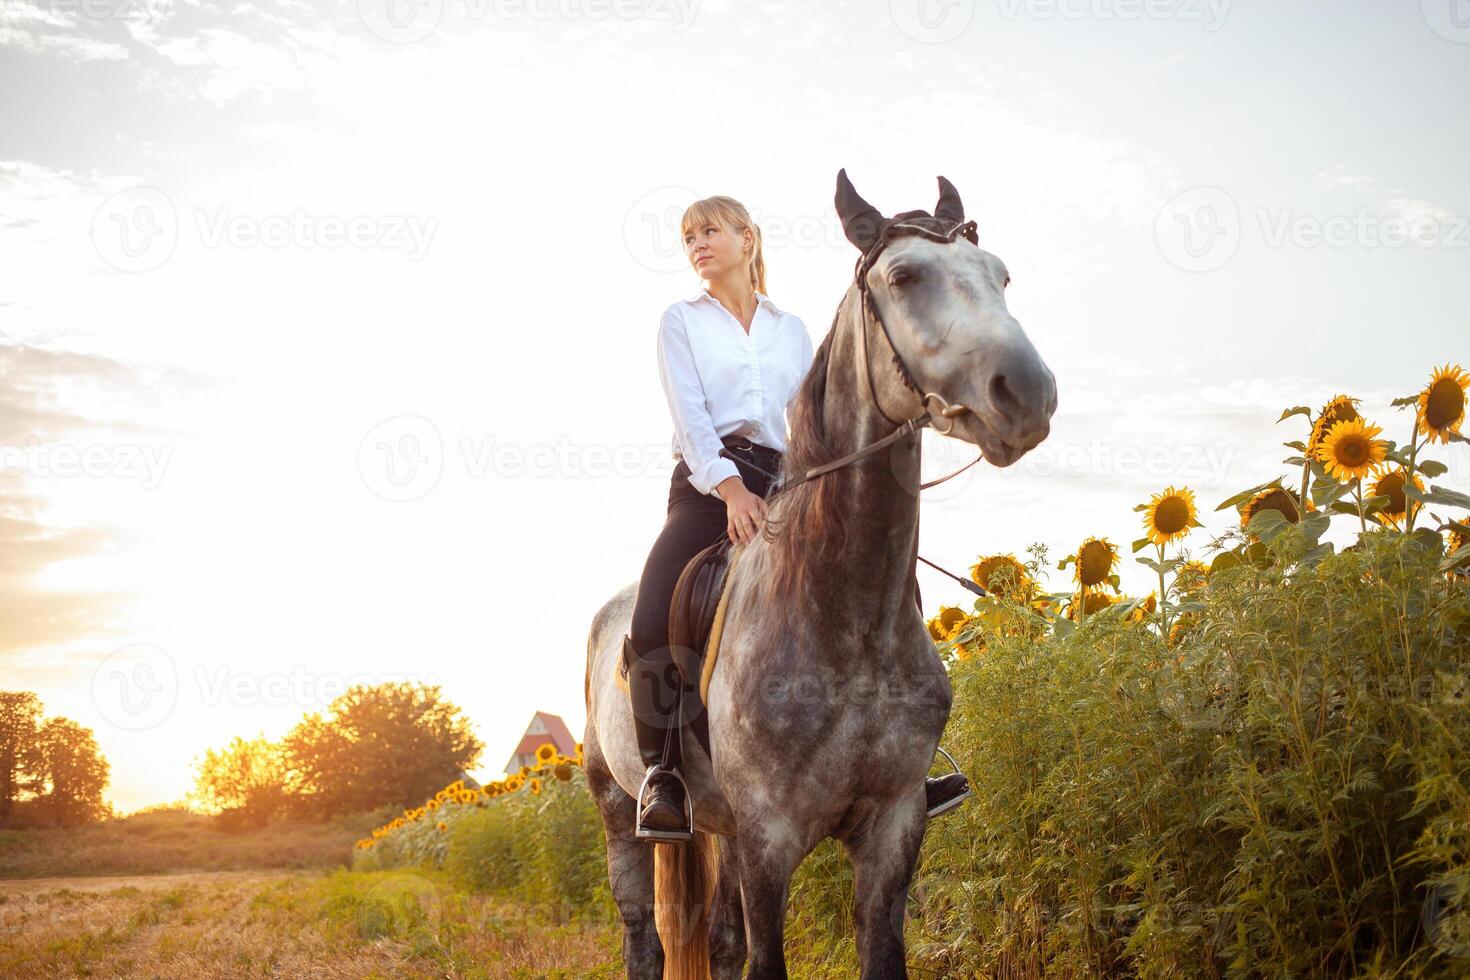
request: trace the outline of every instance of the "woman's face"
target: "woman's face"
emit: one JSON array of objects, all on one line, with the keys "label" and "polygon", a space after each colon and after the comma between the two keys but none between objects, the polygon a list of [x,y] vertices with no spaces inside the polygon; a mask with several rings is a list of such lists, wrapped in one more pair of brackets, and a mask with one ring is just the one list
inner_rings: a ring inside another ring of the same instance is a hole
[{"label": "woman's face", "polygon": [[708,222],[702,225],[693,226],[685,233],[684,242],[687,257],[696,272],[707,281],[717,280],[732,273],[743,271],[753,242],[753,233],[748,230],[736,232],[718,223]]}]

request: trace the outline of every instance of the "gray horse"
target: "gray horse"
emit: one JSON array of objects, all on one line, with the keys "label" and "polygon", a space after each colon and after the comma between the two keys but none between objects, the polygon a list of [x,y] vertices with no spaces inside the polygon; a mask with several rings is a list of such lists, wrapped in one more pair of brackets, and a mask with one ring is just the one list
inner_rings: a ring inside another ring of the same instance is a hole
[{"label": "gray horse", "polygon": [[797,485],[810,469],[871,446],[931,406],[930,391],[955,408],[943,414],[948,434],[976,445],[993,465],[1010,466],[1046,437],[1056,404],[1055,379],[1006,307],[1007,270],[999,258],[979,248],[955,188],[942,177],[936,212],[909,211],[887,219],[860,198],[843,172],[838,175],[837,209],[847,237],[864,255],[794,401],[781,479],[794,485],[774,495],[762,534],[736,552],[717,668],[709,685],[707,711],[713,760],[686,731],[682,763],[697,818],[693,842],[651,844],[634,838],[635,796],[644,777],[628,696],[616,684],[623,637],[629,630],[637,583],[620,590],[595,616],[587,645],[585,767],[606,828],[609,879],[624,925],[623,953],[629,978],[739,978],[748,956],[750,978],[785,978],[783,932],[790,877],[801,860],[826,836],[842,840],[855,870],[857,946],[864,978],[906,978],[902,922],[926,822],[924,781],[951,707],[951,687],[915,604],[914,579],[920,482],[919,431],[912,431],[874,453]]}]

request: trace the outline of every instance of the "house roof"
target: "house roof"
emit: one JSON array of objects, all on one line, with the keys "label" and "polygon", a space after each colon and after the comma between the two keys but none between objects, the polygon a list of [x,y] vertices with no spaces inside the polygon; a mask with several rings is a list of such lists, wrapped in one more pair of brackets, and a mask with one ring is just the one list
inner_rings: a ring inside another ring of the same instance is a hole
[{"label": "house roof", "polygon": [[[518,769],[520,764],[516,760],[517,756],[534,754],[539,746],[549,741],[564,755],[574,755],[576,743],[564,721],[560,716],[546,712],[537,711],[527,727],[527,733],[523,735],[503,770],[508,773]],[[529,730],[534,727],[538,719],[546,730],[544,733],[533,733]]]}]

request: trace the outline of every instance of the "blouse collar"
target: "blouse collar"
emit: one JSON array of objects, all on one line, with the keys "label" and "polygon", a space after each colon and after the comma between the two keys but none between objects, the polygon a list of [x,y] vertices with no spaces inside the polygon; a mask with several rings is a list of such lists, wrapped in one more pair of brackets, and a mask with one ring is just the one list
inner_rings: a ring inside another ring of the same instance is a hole
[{"label": "blouse collar", "polygon": [[[755,295],[758,306],[764,306],[774,315],[780,316],[783,311],[766,295],[756,290]],[[705,288],[700,288],[697,293],[687,300],[691,303],[696,303],[706,300],[719,303]]]}]

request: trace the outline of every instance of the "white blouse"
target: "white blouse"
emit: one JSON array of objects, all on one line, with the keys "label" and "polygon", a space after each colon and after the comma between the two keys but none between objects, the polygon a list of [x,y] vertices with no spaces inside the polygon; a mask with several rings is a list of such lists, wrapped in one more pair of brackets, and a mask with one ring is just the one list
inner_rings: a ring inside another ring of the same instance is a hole
[{"label": "white blouse", "polygon": [[757,306],[748,335],[737,318],[704,288],[695,297],[672,304],[662,315],[658,339],[658,364],[674,425],[672,449],[674,459],[684,459],[690,470],[690,484],[702,493],[713,494],[715,486],[732,475],[748,476],[732,461],[719,455],[722,437],[742,434],[754,442],[782,452],[786,451],[786,411],[813,359],[813,345],[802,319],[779,308],[764,294],[756,292]]}]

